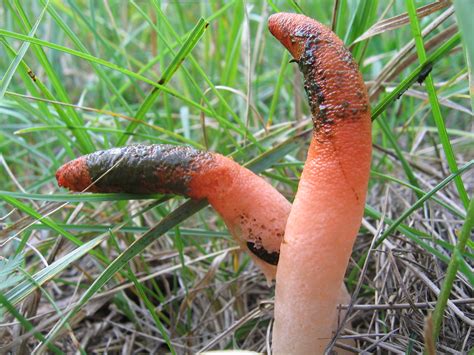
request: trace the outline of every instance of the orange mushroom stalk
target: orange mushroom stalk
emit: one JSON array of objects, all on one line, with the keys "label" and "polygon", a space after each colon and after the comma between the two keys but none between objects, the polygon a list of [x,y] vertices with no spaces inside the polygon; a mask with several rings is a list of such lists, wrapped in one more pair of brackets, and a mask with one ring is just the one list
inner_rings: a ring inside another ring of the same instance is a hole
[{"label": "orange mushroom stalk", "polygon": [[262,270],[269,281],[274,279],[279,256],[279,250],[291,204],[275,189],[271,185],[261,178],[232,160],[221,155],[197,150],[192,148],[168,145],[136,145],[96,152],[78,158],[62,166],[56,173],[58,184],[73,191],[141,193],[169,193],[182,195],[197,199],[206,199],[222,217],[232,235],[243,250],[249,252],[255,262]]},{"label": "orange mushroom stalk", "polygon": [[368,184],[371,156],[371,123],[367,91],[357,65],[349,52],[338,37],[326,27],[303,15],[279,13],[269,17],[269,28],[272,34],[288,49],[304,75],[304,82],[314,123],[314,131],[296,196],[288,220],[281,248],[276,280],[275,317],[273,332],[273,350],[275,354],[321,354],[330,342],[336,321],[337,305],[344,276],[363,214]]}]

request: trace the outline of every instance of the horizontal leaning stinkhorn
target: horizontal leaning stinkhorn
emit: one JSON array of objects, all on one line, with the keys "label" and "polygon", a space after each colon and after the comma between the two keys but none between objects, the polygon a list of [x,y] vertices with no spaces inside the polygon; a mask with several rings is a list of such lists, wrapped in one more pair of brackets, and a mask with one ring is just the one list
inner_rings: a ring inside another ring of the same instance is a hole
[{"label": "horizontal leaning stinkhorn", "polygon": [[337,312],[336,307],[341,286],[363,214],[370,170],[371,154],[371,121],[367,91],[357,65],[352,56],[337,36],[326,27],[312,19],[299,14],[278,13],[269,17],[269,30],[290,52],[304,76],[304,84],[313,118],[314,130],[298,189],[287,223],[281,248],[276,280],[275,311],[275,321],[273,331],[273,354],[319,354],[323,352],[331,339]]},{"label": "horizontal leaning stinkhorn", "polygon": [[255,262],[262,270],[268,281],[274,280],[279,256],[279,250],[291,204],[274,188],[264,180],[232,160],[221,155],[197,150],[193,148],[168,145],[135,145],[101,151],[80,157],[63,165],[56,173],[58,184],[73,191],[144,193],[169,193],[182,195],[197,199],[206,199],[222,217],[232,235],[242,249],[249,252]]},{"label": "horizontal leaning stinkhorn", "polygon": [[[189,147],[166,145],[136,145],[120,148],[115,148],[86,155],[65,164],[57,171],[56,176],[59,186],[65,187],[73,191],[145,193],[169,193],[182,195],[196,199],[207,198],[211,204],[223,218],[231,233],[242,249],[248,252],[269,281],[275,279],[280,247],[291,205],[280,193],[260,177],[230,159],[218,154],[200,151]],[[350,298],[343,283],[338,298],[338,304],[347,304]]]}]

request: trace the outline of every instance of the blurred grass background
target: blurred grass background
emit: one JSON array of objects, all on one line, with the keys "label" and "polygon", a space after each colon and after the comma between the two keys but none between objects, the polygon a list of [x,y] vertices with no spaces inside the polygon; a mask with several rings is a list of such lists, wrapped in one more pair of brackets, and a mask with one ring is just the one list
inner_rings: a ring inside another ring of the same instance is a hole
[{"label": "blurred grass background", "polygon": [[[352,0],[300,1],[34,1],[4,0],[0,7],[0,251],[0,350],[29,354],[33,349],[57,352],[152,352],[193,353],[202,349],[237,348],[268,351],[273,291],[246,256],[239,253],[220,219],[204,203],[168,196],[131,196],[123,194],[69,195],[57,187],[53,173],[66,161],[95,150],[134,143],[161,143],[184,144],[232,156],[237,162],[248,165],[271,181],[291,201],[294,195],[309,139],[304,133],[310,127],[309,112],[299,72],[282,46],[267,32],[266,19],[276,11],[301,12],[333,28],[351,50],[360,67],[369,89],[374,117],[373,134],[374,143],[373,170],[364,222],[347,277],[348,288],[358,296],[351,320],[354,330],[342,333],[357,339],[357,349],[417,352],[432,342],[440,352],[466,351],[474,345],[472,328],[473,244],[470,228],[474,211],[468,208],[473,189],[474,140],[472,114],[472,69],[466,57],[473,54],[472,21],[465,17],[474,10],[470,1],[402,1]],[[427,309],[433,309],[439,302],[433,320],[435,331],[425,331]],[[400,313],[378,305],[408,304]],[[368,312],[357,308],[357,304],[374,305]],[[451,278],[442,284],[449,263]],[[446,306],[448,296],[457,306]]]}]

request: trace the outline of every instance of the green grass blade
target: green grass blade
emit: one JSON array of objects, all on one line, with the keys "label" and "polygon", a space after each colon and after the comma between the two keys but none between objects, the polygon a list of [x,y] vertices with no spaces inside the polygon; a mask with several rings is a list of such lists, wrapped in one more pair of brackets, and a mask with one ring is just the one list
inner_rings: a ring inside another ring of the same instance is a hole
[{"label": "green grass blade", "polygon": [[23,328],[29,332],[32,332],[33,336],[37,339],[45,344],[53,353],[58,354],[63,354],[63,352],[51,342],[47,341],[47,340],[41,332],[35,330],[35,327],[19,312],[16,309],[7,299],[0,291],[0,302],[3,306],[8,311],[19,321]]},{"label": "green grass blade", "polygon": [[[70,126],[68,127],[60,125],[50,125],[48,126],[35,126],[18,130],[13,133],[16,135],[23,135],[32,133],[52,131],[58,131],[70,129],[75,130],[83,130],[92,132],[105,133],[112,133],[114,134],[119,133],[121,134],[125,131],[122,129],[118,129],[102,127],[93,127],[89,126],[85,127],[77,126]],[[175,133],[167,130],[162,130],[168,132],[167,136],[171,136],[176,138],[176,140],[164,139],[158,137],[150,134],[144,134],[136,132],[130,133],[130,135],[137,138],[141,138],[145,140],[149,140],[153,142],[157,142],[165,144],[169,144],[178,145],[184,143],[186,143],[201,149],[204,148],[194,142],[187,139],[179,135],[175,135]]]},{"label": "green grass blade", "polygon": [[[353,42],[369,28],[372,26],[377,16],[378,0],[372,0],[370,1],[359,1],[357,8],[351,21],[347,27],[347,32],[344,41],[347,45]],[[355,59],[358,63],[362,62],[366,48],[367,48],[369,41],[362,41],[364,42],[359,42],[351,46],[351,51]]]},{"label": "green grass blade", "polygon": [[[57,224],[62,228],[69,231],[105,233],[115,229],[115,225],[107,224],[109,225],[85,224]],[[183,236],[189,236],[202,238],[204,240],[211,238],[222,238],[231,239],[229,232],[212,231],[200,229],[179,228],[179,233]],[[148,231],[149,227],[131,226],[124,226],[116,230],[118,231],[126,233],[144,233]],[[51,230],[51,228],[41,224],[37,223],[29,226],[26,230]],[[175,231],[168,231],[167,234],[174,237],[176,233]]]},{"label": "green grass blade", "polygon": [[[163,73],[158,83],[163,86],[167,84],[186,58],[197,44],[203,35],[209,24],[204,19],[200,19],[179,51],[170,64]],[[118,146],[125,144],[128,138],[129,134],[135,130],[141,120],[143,120],[146,114],[150,109],[155,100],[160,93],[160,89],[156,87],[151,90],[151,91],[142,104],[135,115],[136,121],[133,121],[127,126],[126,131],[119,139],[117,143]]]},{"label": "green grass blade", "polygon": [[[45,71],[60,101],[67,102],[71,101],[66,89],[57,74],[42,47],[33,46],[32,49]],[[77,140],[80,149],[82,153],[88,153],[94,151],[94,145],[90,137],[84,132],[79,131],[73,133]],[[16,10],[20,18],[18,22],[21,24],[25,31],[30,31],[32,27],[24,10],[20,1],[14,0]],[[73,109],[66,109],[66,113],[60,117],[67,123],[71,123],[79,125],[83,125],[83,120]],[[26,42],[35,43],[33,42],[38,39],[31,37],[26,36]],[[10,6],[9,2],[6,3]]]},{"label": "green grass blade", "polygon": [[[199,64],[195,58],[190,54],[189,58],[191,63],[201,76],[222,105],[232,117],[237,122],[238,126],[233,124],[212,109],[208,109],[213,113],[210,117],[214,116],[218,121],[221,126],[232,130],[247,138],[262,151],[265,150],[259,144],[253,135],[225,99],[209,77]],[[156,0],[153,0],[154,7],[168,29],[175,39],[179,42],[179,38],[160,7]],[[207,106],[212,107],[205,94],[202,97]],[[195,82],[191,75],[189,75],[190,80],[195,86]],[[241,2],[232,2],[232,4],[236,3],[238,4]],[[237,141],[234,145],[238,146]],[[210,18],[207,22],[211,22]],[[207,115],[210,115],[206,112]]]},{"label": "green grass blade", "polygon": [[[394,224],[394,229],[406,236],[409,239],[447,265],[451,259],[430,244],[433,242],[442,247],[454,252],[452,246],[442,240],[433,240],[432,236],[417,230],[395,220],[388,218],[371,206],[366,205],[365,212],[367,216],[376,219],[382,219],[390,227]],[[474,254],[463,253],[464,257],[471,259],[474,259]],[[470,272],[468,268],[462,270],[463,273],[467,278]],[[353,270],[357,272],[359,270]]]},{"label": "green grass blade", "polygon": [[[6,202],[32,217],[37,221],[49,227],[59,234],[63,236],[73,243],[78,246],[82,246],[84,243],[79,239],[56,224],[53,220],[48,217],[43,216],[32,208],[20,201],[6,194],[0,193],[0,198]],[[108,264],[108,259],[101,254],[93,252],[90,253],[95,256],[100,260]]]},{"label": "green grass blade", "polygon": [[0,198],[6,202],[24,212],[34,218],[38,221],[52,228],[56,232],[61,235],[67,238],[77,245],[82,245],[83,243],[78,239],[66,231],[62,229],[48,217],[43,216],[27,205],[10,196],[7,194],[0,193]]},{"label": "green grass blade", "polygon": [[429,71],[433,66],[437,62],[441,59],[446,56],[447,53],[460,43],[461,35],[457,33],[426,58],[428,59],[422,64],[421,64],[410,74],[391,92],[372,110],[372,120],[376,120],[387,107],[389,105],[402,96],[405,91],[419,79],[420,75]]},{"label": "green grass blade", "polygon": [[176,355],[176,352],[171,344],[171,342],[166,330],[157,314],[156,313],[155,308],[150,300],[146,294],[144,288],[138,280],[133,272],[127,264],[128,273],[127,273],[129,277],[132,281],[137,290],[141,300],[143,301],[149,313],[154,321],[156,326],[159,330],[165,342],[170,350],[172,355]]},{"label": "green grass blade", "polygon": [[16,305],[38,289],[37,288],[53,278],[68,267],[74,262],[94,249],[98,245],[107,238],[107,234],[106,233],[93,239],[85,243],[71,252],[46,267],[42,269],[32,276],[33,282],[29,280],[25,280],[20,283],[5,293],[5,297],[11,304]]},{"label": "green grass blade", "polygon": [[[402,223],[404,218],[393,220],[385,216],[374,208],[366,204],[365,210],[365,214],[375,219],[382,219],[388,225],[391,232],[398,231],[422,248],[446,264],[448,264],[450,260],[446,255],[431,245],[433,241],[431,237],[427,235],[422,235],[417,231]],[[356,280],[357,274],[361,269],[354,268],[348,277],[349,282],[352,283]],[[469,279],[472,273],[469,267],[462,267],[460,269],[464,276],[465,276]],[[358,263],[362,265],[367,257],[367,252],[360,259]],[[376,243],[379,246],[383,241],[381,236]],[[384,239],[389,235],[384,233],[383,238]],[[440,245],[443,244],[439,241],[435,241]],[[448,246],[442,245],[445,247],[449,248]]]},{"label": "green grass blade", "polygon": [[375,248],[381,245],[384,239],[388,237],[392,233],[396,230],[396,227],[406,219],[410,215],[417,209],[419,208],[438,191],[443,188],[458,176],[462,174],[470,169],[474,166],[474,159],[463,166],[455,173],[451,174],[439,183],[431,190],[425,194],[419,199],[408,209],[398,217],[395,221],[377,240],[374,245]]},{"label": "green grass blade", "polygon": [[[243,132],[240,128],[234,126],[224,117],[219,115],[214,109],[212,104],[207,95],[203,95],[201,86],[197,81],[194,75],[183,65],[182,70],[185,76],[186,81],[190,83],[191,89],[199,93],[204,103],[203,106],[208,107],[210,112],[212,112],[211,116],[216,118],[222,127],[230,128],[236,132]],[[165,13],[164,14],[156,0],[152,1],[159,18],[159,20],[163,26],[165,26],[179,45],[183,45],[183,40],[178,35],[169,21]],[[221,101],[224,100],[217,89],[199,63],[190,52],[188,56],[188,59],[196,71],[202,76],[206,83]],[[147,14],[133,1],[132,3],[143,17],[155,31],[162,42],[173,55],[175,55],[173,48],[168,42],[162,32]],[[230,2],[208,19],[205,19],[208,23],[221,12],[232,5],[233,2]],[[224,106],[230,109],[229,104],[223,102]],[[230,113],[234,116],[236,115],[232,110]]]},{"label": "green grass blade", "polygon": [[280,67],[280,71],[277,77],[277,81],[274,90],[274,92],[270,106],[268,115],[267,124],[268,126],[272,125],[277,105],[280,99],[281,89],[283,85],[285,78],[283,74],[288,66],[289,60],[289,56],[288,52],[284,52],[281,63]]},{"label": "green grass blade", "polygon": [[[466,218],[464,224],[453,253],[452,254],[440,292],[433,314],[433,338],[437,340],[441,327],[443,316],[456,276],[460,264],[461,264],[460,260],[465,249],[468,239],[471,238],[471,232],[474,227],[474,198],[471,198],[468,209]],[[470,285],[474,287],[474,284]]]},{"label": "green grass blade", "polygon": [[[87,47],[83,44],[79,38],[63,19],[60,16],[53,6],[48,8],[48,12],[55,21],[61,28],[76,46],[83,52],[88,53]],[[132,110],[127,102],[116,87],[112,82],[108,75],[104,72],[100,66],[93,63],[91,63],[93,68],[101,80],[114,95],[119,101],[122,106],[127,110],[128,114],[132,115]],[[46,0],[41,0],[42,4]]]},{"label": "green grass blade", "polygon": [[[5,72],[1,81],[0,82],[0,100],[2,100],[8,87],[10,83],[12,78],[26,53],[30,45],[30,42],[23,42],[19,50],[17,55]],[[49,0],[48,0],[35,23],[31,29],[28,34],[29,37],[33,37],[36,33],[39,25],[40,24],[49,5]]]},{"label": "green grass blade", "polygon": [[[441,111],[439,102],[431,73],[428,74],[425,81],[434,120],[438,129],[438,134],[440,138],[450,171],[454,173],[457,172],[458,168],[456,160],[443,118]],[[413,0],[406,0],[406,4],[410,20],[411,27],[415,42],[419,59],[422,65],[423,64],[427,63],[427,58],[423,43],[423,39],[416,12],[416,8]],[[469,203],[469,199],[463,182],[460,176],[457,176],[454,181],[464,207],[467,209]]]},{"label": "green grass blade", "polygon": [[[46,97],[52,98],[52,96],[48,89],[42,82],[40,79],[35,77],[36,80],[32,80],[28,73],[34,73],[22,59],[20,62],[21,69],[17,71],[23,79],[23,81],[29,92],[35,96],[39,96],[41,91]],[[53,115],[44,103],[41,102],[38,104],[40,113],[36,115],[34,115],[44,122],[49,123],[56,123]],[[71,141],[66,135],[61,133],[57,135],[59,140],[65,148],[69,156],[74,156],[73,151],[69,148],[69,144],[66,143]],[[6,49],[9,55],[16,56],[17,54],[4,38],[0,36],[0,41]],[[67,119],[63,111],[60,106],[54,105],[59,115],[63,117],[63,121],[67,122]],[[17,102],[21,104],[21,101],[16,98]],[[9,90],[5,94],[10,95]],[[3,102],[6,101],[4,96]]]},{"label": "green grass blade", "polygon": [[213,116],[211,111],[207,108],[193,101],[176,91],[166,86],[161,85],[141,75],[113,63],[86,53],[46,41],[35,38],[30,38],[30,37],[3,29],[0,29],[0,35],[24,41],[28,41],[36,45],[47,47],[59,51],[81,58],[93,63],[99,64],[122,73],[130,77],[146,83],[161,90],[161,91],[166,93],[179,99],[193,107],[202,111],[208,115]]},{"label": "green grass blade", "polygon": [[[391,181],[396,182],[396,183],[414,190],[417,195],[421,197],[425,192],[418,187],[406,182],[391,176],[374,171],[371,171],[371,176],[379,177]],[[440,199],[433,195],[432,199],[441,206],[442,206],[448,210],[456,216],[463,219],[467,216],[461,211],[446,203]]]},{"label": "green grass blade", "polygon": [[[151,199],[159,199],[164,196],[161,194],[135,194],[115,193],[73,194],[69,193],[61,194],[53,194],[49,195],[41,194],[27,193],[4,191],[0,191],[0,197],[5,196],[13,197],[19,199],[24,199],[42,201],[71,202],[91,202],[114,201],[136,200]],[[32,211],[28,211],[30,213],[34,213]]]},{"label": "green grass blade", "polygon": [[453,3],[454,3],[455,13],[457,20],[460,32],[462,33],[462,38],[466,51],[467,61],[469,72],[469,82],[471,105],[471,109],[474,113],[474,35],[473,37],[474,29],[474,22],[472,19],[472,5],[473,5],[471,0],[454,0]]},{"label": "green grass blade", "polygon": [[[390,128],[385,120],[382,119],[377,121],[383,132],[385,136],[395,151],[396,154],[408,179],[413,186],[420,188],[417,180],[400,147],[397,142],[395,137]],[[415,191],[419,199],[421,196],[419,192]]]},{"label": "green grass blade", "polygon": [[[141,123],[159,133],[175,139],[177,141],[174,142],[157,137],[135,133],[128,133],[132,135],[147,137],[153,141],[159,141],[159,142],[175,144],[180,143],[185,143],[200,149],[205,148],[194,141],[172,131],[163,128],[157,125],[155,125],[142,121]],[[62,106],[89,111],[121,118],[139,122],[134,118],[107,110],[97,109],[60,102],[53,100],[44,99],[39,97],[35,97],[9,92],[6,94],[15,97],[22,97],[42,102],[51,103],[54,107],[58,108]],[[124,134],[123,130],[109,128],[77,126],[71,123],[66,126],[34,127],[25,128],[17,131],[15,134],[29,133],[34,131],[45,130],[52,128],[59,130],[69,129],[73,130],[77,130],[105,132],[118,132]],[[47,95],[46,96],[51,97],[46,87],[43,92]],[[38,79],[36,81],[38,85],[42,85]],[[57,113],[61,113],[59,109]]]},{"label": "green grass blade", "polygon": [[207,201],[197,201],[189,200],[179,208],[172,212],[141,237],[133,242],[126,250],[110,263],[110,265],[100,274],[82,296],[73,309],[60,320],[52,329],[48,335],[47,339],[52,340],[59,331],[82,307],[97,292],[120,270],[133,258],[143,251],[147,246],[156,241],[157,237],[174,227],[207,205]]}]

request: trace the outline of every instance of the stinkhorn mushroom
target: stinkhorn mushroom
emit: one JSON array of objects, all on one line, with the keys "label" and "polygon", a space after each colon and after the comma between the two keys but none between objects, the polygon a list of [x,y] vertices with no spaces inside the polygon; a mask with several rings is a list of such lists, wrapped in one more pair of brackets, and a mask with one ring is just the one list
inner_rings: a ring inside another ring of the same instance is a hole
[{"label": "stinkhorn mushroom", "polygon": [[304,84],[313,118],[314,130],[298,189],[287,223],[281,248],[276,280],[275,311],[275,321],[273,331],[273,354],[322,354],[331,339],[336,319],[338,298],[352,249],[363,215],[368,183],[371,158],[371,120],[367,91],[357,65],[349,51],[344,47],[343,43],[331,30],[312,19],[299,14],[279,13],[269,17],[269,30],[290,52],[304,76]]},{"label": "stinkhorn mushroom", "polygon": [[279,192],[263,179],[230,159],[218,154],[200,151],[189,147],[166,145],[134,145],[95,152],[78,158],[63,165],[56,173],[58,184],[73,191],[145,193],[169,193],[182,195],[197,199],[206,199],[222,217],[231,234],[243,250],[249,252],[255,262],[262,270],[268,281],[274,279],[279,256],[279,250],[291,204]]},{"label": "stinkhorn mushroom", "polygon": [[[261,269],[268,281],[275,279],[281,243],[287,219],[290,212],[291,205],[279,192],[261,178],[232,160],[221,155],[197,150],[189,147],[166,145],[135,145],[121,148],[115,148],[86,155],[65,164],[57,171],[56,176],[59,185],[73,191],[84,192],[173,193],[197,199],[206,198],[223,218],[231,233],[242,249],[250,254],[254,261]],[[349,296],[343,283],[337,304],[348,304]]]},{"label": "stinkhorn mushroom", "polygon": [[[285,231],[285,225],[291,206],[287,200],[265,181],[233,161],[220,155],[196,150],[192,148],[164,145],[132,146],[93,153],[69,162],[59,169],[56,175],[59,185],[74,191],[147,193],[157,192],[178,194],[197,199],[206,198],[223,218],[231,233],[243,249],[249,252],[269,280],[274,278],[278,261],[273,347],[276,354],[321,353],[329,341],[337,323],[336,305],[349,299],[343,283],[344,273],[362,217],[369,172],[371,153],[371,124],[367,93],[356,64],[337,36],[324,26],[306,16],[282,13],[271,16],[269,23],[270,31],[290,51],[305,77],[305,87],[313,117],[314,133],[295,201]],[[285,235],[280,257],[280,245],[284,229]]]}]

